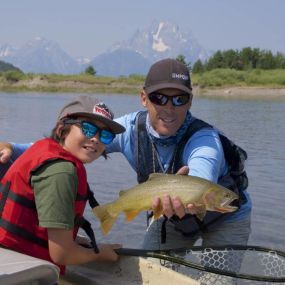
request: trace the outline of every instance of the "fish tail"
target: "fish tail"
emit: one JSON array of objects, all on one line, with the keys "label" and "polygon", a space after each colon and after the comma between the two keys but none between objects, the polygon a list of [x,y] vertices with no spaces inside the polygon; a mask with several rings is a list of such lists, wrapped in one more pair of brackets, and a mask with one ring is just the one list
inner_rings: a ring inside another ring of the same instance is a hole
[{"label": "fish tail", "polygon": [[108,210],[108,205],[101,205],[103,206],[98,206],[92,209],[93,212],[100,221],[101,225],[101,229],[104,235],[107,235],[111,229],[116,220],[118,216],[118,214],[114,215],[115,214],[111,215]]}]

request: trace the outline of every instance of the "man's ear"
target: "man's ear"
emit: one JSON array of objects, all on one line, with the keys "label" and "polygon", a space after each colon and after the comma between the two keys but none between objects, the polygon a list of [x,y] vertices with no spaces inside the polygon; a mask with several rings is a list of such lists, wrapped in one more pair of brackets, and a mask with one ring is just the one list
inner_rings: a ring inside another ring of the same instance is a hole
[{"label": "man's ear", "polygon": [[146,107],[147,101],[147,96],[146,92],[142,89],[140,93],[141,103],[144,107]]}]

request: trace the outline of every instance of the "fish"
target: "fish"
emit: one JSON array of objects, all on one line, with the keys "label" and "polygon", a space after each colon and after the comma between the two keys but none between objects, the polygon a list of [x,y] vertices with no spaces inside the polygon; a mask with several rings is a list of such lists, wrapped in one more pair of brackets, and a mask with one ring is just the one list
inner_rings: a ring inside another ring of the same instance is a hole
[{"label": "fish", "polygon": [[[153,199],[156,197],[162,198],[166,195],[170,195],[170,197],[179,197],[185,207],[189,204],[195,204],[197,211],[196,216],[202,221],[207,211],[215,211],[223,213],[228,213],[237,210],[237,207],[230,205],[234,200],[238,199],[238,195],[232,191],[222,186],[205,179],[193,176],[170,174],[152,173],[147,181],[137,185],[129,189],[120,191],[118,198],[112,202],[94,207],[92,211],[99,220],[103,235],[107,235],[113,226],[119,215],[123,212],[125,213],[125,218],[127,222],[132,221],[140,212],[145,211],[152,210]],[[153,218],[158,219],[163,213],[162,207],[158,207],[153,213]]]}]

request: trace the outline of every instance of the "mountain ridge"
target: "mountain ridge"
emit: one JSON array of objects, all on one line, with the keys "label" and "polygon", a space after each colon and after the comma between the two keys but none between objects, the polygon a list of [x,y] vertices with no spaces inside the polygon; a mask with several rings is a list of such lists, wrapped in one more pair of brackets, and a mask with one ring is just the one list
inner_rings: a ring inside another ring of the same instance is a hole
[{"label": "mountain ridge", "polygon": [[42,73],[51,73],[76,74],[84,71],[87,66],[92,65],[95,69],[97,75],[114,76],[127,76],[131,74],[145,74],[152,63],[160,59],[169,57],[174,58],[181,54],[185,56],[186,61],[193,65],[197,59],[204,61],[210,56],[210,52],[200,45],[190,30],[185,31],[180,29],[178,25],[172,23],[167,21],[153,21],[149,26],[141,29],[137,29],[130,38],[115,43],[104,52],[91,59],[83,57],[77,59],[72,57],[61,48],[59,44],[54,41],[39,37],[29,41],[20,48],[14,48],[8,44],[0,45],[0,60],[8,62],[18,67],[25,72]]}]

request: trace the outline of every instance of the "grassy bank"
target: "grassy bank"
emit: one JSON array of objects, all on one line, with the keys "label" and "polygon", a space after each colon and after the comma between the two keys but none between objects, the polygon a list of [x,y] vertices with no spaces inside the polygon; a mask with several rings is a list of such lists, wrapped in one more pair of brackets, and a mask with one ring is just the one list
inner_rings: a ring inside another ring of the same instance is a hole
[{"label": "grassy bank", "polygon": [[9,72],[7,73],[0,73],[0,90],[5,91],[28,91],[51,92],[74,92],[107,93],[137,93],[142,86],[144,81],[144,76],[134,75],[127,77],[108,77],[94,76],[86,74],[72,75],[50,74],[20,74],[16,72]]},{"label": "grassy bank", "polygon": [[241,71],[230,69],[217,69],[197,75],[194,75],[193,78],[194,85],[200,86],[202,88],[212,88],[233,86],[238,87],[254,87],[277,88],[285,88],[285,69],[267,70],[253,70]]},{"label": "grassy bank", "polygon": [[[138,75],[133,75],[126,77],[108,77],[94,76],[86,74],[72,75],[48,74],[25,74],[13,71],[0,73],[0,90],[5,91],[26,91],[49,92],[75,92],[98,93],[112,93],[137,94],[142,87],[144,82],[144,76]],[[217,69],[211,71],[192,75],[192,83],[194,87],[194,92],[196,91],[197,95],[217,94],[222,91],[228,94],[238,93],[238,90],[256,90],[257,94],[261,90],[285,90],[285,70],[258,70],[240,71],[229,69]]]}]

